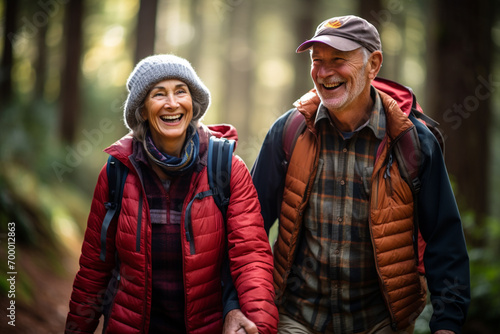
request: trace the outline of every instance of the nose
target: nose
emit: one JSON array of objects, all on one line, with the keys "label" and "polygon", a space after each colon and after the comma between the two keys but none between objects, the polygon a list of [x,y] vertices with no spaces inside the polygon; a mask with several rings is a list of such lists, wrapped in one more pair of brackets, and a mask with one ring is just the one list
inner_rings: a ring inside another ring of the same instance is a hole
[{"label": "nose", "polygon": [[172,94],[170,94],[166,96],[164,107],[166,109],[174,110],[178,108],[179,104],[176,97]]},{"label": "nose", "polygon": [[321,65],[323,66],[319,66],[317,70],[317,77],[320,78],[326,78],[332,76],[335,72],[334,68],[333,66]]}]

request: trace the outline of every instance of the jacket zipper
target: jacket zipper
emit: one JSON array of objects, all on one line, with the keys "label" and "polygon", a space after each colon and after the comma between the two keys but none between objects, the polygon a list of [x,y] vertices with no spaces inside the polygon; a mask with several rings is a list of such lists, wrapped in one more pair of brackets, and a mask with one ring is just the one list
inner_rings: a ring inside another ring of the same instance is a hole
[{"label": "jacket zipper", "polygon": [[[147,333],[149,329],[149,323],[146,329],[147,298],[148,290],[148,278],[149,280],[148,269],[149,262],[148,251],[148,235],[147,231],[149,226],[145,226],[144,241],[145,239],[145,274],[144,297],[144,302],[142,318],[142,323],[141,327],[143,332]],[[140,238],[142,227],[142,217],[143,203],[145,196],[144,184],[141,173],[136,165],[134,160],[129,156],[129,160],[134,167],[141,184],[141,188],[139,202],[137,228],[136,247],[136,251],[140,252]],[[149,207],[146,211],[148,216],[149,212]]]},{"label": "jacket zipper", "polygon": [[[184,321],[186,329],[189,333],[188,322],[188,304],[187,293],[185,268],[186,256],[184,246],[182,246],[182,259],[183,273],[184,297],[185,300],[184,305]],[[187,214],[189,203],[192,203],[194,201],[194,197],[188,204],[183,205],[184,216],[181,215],[181,219],[184,218],[184,227],[185,229],[184,234],[189,245],[190,249],[194,250],[194,239],[191,232],[188,239],[188,232],[191,227],[190,220],[188,221]],[[196,179],[193,181],[188,194],[185,198],[190,198],[193,194],[197,186],[192,186],[197,184],[202,173],[201,172],[196,175]],[[181,229],[181,242],[182,240],[182,227]],[[190,217],[190,211],[188,216]],[[181,225],[183,223],[181,220]]]},{"label": "jacket zipper", "polygon": [[[308,199],[308,192],[310,187],[316,176],[318,165],[320,151],[319,148],[320,143],[316,135],[313,135],[313,137],[316,142],[317,148],[317,152],[314,163],[314,167],[313,172],[309,178],[308,183],[307,183],[304,191],[304,195],[301,202],[299,206],[302,206],[306,201],[306,196]],[[277,295],[280,303],[283,296],[286,285],[286,281],[291,271],[291,268],[289,268],[284,272],[283,279],[283,287],[279,297]],[[294,228],[292,232],[292,237],[295,232],[299,221],[303,221],[303,210],[298,210],[298,214],[293,224]],[[292,256],[291,251],[291,246],[287,256],[287,260]],[[292,157],[293,153],[290,157],[290,162]],[[295,251],[296,253],[297,249],[296,247]],[[300,236],[298,234],[297,238]],[[287,173],[288,175],[288,170]]]},{"label": "jacket zipper", "polygon": [[[379,278],[381,282],[382,290],[383,295],[386,306],[390,314],[391,320],[391,327],[394,331],[397,330],[397,324],[395,321],[395,316],[393,311],[390,305],[388,293],[386,284],[382,278],[379,265],[377,258],[377,252],[376,247],[373,241],[372,220],[369,216],[369,228],[375,259],[375,267]],[[395,144],[400,138],[413,129],[414,125],[413,125],[402,132],[395,138],[387,149],[387,152],[392,152],[392,149]],[[389,156],[385,172],[383,178],[389,178],[389,182],[391,182],[390,168],[393,162],[393,158],[392,153],[389,153]],[[371,212],[372,201],[373,194],[370,198],[370,210]],[[378,176],[377,178],[377,182],[373,182],[378,185]],[[379,173],[380,169],[374,172]]]}]

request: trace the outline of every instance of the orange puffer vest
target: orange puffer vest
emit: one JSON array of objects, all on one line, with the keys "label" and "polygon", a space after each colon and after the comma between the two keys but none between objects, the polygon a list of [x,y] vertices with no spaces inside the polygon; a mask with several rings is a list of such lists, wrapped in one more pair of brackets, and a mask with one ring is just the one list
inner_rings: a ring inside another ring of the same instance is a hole
[{"label": "orange puffer vest", "polygon": [[[379,150],[371,180],[370,216],[369,224],[381,289],[392,320],[392,328],[404,329],[419,316],[426,303],[426,286],[423,276],[418,273],[413,239],[414,235],[414,205],[412,191],[400,174],[397,159],[389,167],[390,177],[384,178],[387,167],[387,155],[394,143],[407,135],[412,135],[414,126],[410,119],[399,108],[395,100],[385,93],[379,91],[386,113],[387,125],[386,135]],[[312,186],[317,172],[320,142],[313,123],[320,97],[312,93],[309,100],[302,100],[297,108],[306,118],[307,130],[298,138],[290,160],[286,177],[281,210],[278,239],[274,247],[275,261],[274,280],[277,302],[281,300],[289,273],[294,262],[303,219],[303,213],[307,206]]]}]

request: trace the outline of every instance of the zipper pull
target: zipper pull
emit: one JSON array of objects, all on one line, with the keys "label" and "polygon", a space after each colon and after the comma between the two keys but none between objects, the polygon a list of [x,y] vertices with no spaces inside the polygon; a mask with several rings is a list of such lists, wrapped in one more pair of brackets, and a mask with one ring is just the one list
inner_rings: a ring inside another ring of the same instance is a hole
[{"label": "zipper pull", "polygon": [[390,178],[391,177],[390,172],[390,166],[391,168],[393,161],[393,159],[392,152],[389,156],[389,160],[387,164],[385,173],[384,174],[384,179]]}]

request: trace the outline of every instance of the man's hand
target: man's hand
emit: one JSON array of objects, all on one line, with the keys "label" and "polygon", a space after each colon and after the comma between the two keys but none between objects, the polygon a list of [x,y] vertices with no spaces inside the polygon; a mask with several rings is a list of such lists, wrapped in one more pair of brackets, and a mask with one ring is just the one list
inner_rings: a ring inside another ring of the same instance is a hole
[{"label": "man's hand", "polygon": [[434,333],[435,334],[456,334],[452,331],[448,330],[439,330]]},{"label": "man's hand", "polygon": [[233,309],[227,313],[225,319],[223,329],[223,334],[235,334],[233,333],[242,334],[258,334],[258,330],[256,325],[243,314],[240,309]]}]

